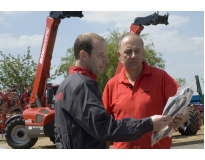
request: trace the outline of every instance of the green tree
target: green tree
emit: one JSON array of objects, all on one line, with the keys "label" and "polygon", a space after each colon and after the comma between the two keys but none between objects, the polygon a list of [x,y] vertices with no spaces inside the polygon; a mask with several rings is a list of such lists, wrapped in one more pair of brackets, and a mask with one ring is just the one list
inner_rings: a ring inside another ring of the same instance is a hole
[{"label": "green tree", "polygon": [[55,71],[54,77],[55,76],[59,76],[63,75],[64,79],[68,74],[68,70],[70,67],[71,66],[75,64],[74,52],[74,48],[70,48],[66,50],[68,51],[67,52],[64,58],[63,56],[61,59],[60,67],[59,65],[58,67]]},{"label": "green tree", "polygon": [[[105,85],[109,79],[113,77],[119,61],[118,60],[117,54],[118,48],[118,43],[120,39],[127,31],[119,32],[118,28],[111,31],[109,30],[108,29],[109,33],[108,34],[103,36],[105,39],[107,50],[107,56],[109,60],[109,62],[106,67],[104,73],[99,76],[98,75],[99,89],[102,94]],[[145,59],[149,65],[158,67],[159,68],[164,69],[165,67],[165,62],[162,58],[162,54],[155,51],[154,49],[154,45],[151,38],[150,39],[149,34],[141,34],[142,39],[145,40],[149,40],[149,43],[144,46],[145,50]],[[66,56],[61,58],[61,63],[58,67],[55,72],[55,75],[59,76],[62,75],[65,77],[68,75],[68,71],[69,67],[75,63],[74,57],[73,48],[71,48],[67,50],[67,52]]]},{"label": "green tree", "polygon": [[175,79],[180,87],[184,85],[186,83],[186,79],[184,78],[179,78],[181,77]]},{"label": "green tree", "polygon": [[[2,53],[2,51],[0,51],[0,90],[4,89],[8,89],[12,87],[12,86],[16,86],[17,92],[21,93],[24,92],[25,87],[28,86],[32,89],[33,84],[36,73],[37,65],[32,58],[32,56],[30,53],[30,47],[28,47],[27,50],[27,54],[23,54],[22,56],[18,54],[17,57],[12,56],[14,55],[9,54],[7,55]],[[50,81],[56,78],[56,74],[52,74],[48,80],[49,81]],[[51,70],[56,66],[52,67],[49,69]]]},{"label": "green tree", "polygon": [[162,69],[165,69],[165,63],[166,61],[162,59],[162,54],[160,53],[155,51],[154,48],[154,43],[152,42],[152,38],[150,38],[149,34],[142,34],[141,36],[144,42],[145,40],[148,41],[148,45],[147,43],[144,47],[145,54],[144,59],[150,66],[154,66]]},{"label": "green tree", "polygon": [[19,86],[16,88],[18,92],[22,93],[23,92],[26,85],[32,86],[34,79],[34,78],[36,71],[37,65],[32,59],[32,57],[30,53],[30,47],[28,47],[27,52],[28,53],[21,56],[18,54],[16,58],[12,55],[10,54],[6,55],[1,52],[3,51],[0,51],[0,56],[2,57],[0,61],[0,88],[3,89],[7,89],[13,86]]}]

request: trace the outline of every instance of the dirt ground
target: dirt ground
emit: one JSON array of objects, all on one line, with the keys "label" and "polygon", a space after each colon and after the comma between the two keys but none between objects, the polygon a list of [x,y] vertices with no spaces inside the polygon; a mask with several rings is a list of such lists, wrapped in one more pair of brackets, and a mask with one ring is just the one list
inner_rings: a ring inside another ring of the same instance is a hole
[{"label": "dirt ground", "polygon": [[[190,136],[183,136],[178,132],[174,132],[172,138],[173,136],[173,144],[172,146],[184,145],[189,144],[200,143],[204,143],[204,126],[202,126],[198,131],[196,135]],[[45,137],[40,137],[37,142],[31,149],[54,149],[56,148],[54,144],[50,140],[49,138]],[[8,149],[12,149],[6,142],[4,136],[3,138],[1,134],[0,137],[0,146],[5,148]]]},{"label": "dirt ground", "polygon": [[204,126],[201,126],[200,130],[198,130],[196,135],[190,136],[183,136],[178,132],[173,133],[172,137],[173,137],[172,141],[173,145],[171,146],[185,145],[199,143],[204,143]]}]

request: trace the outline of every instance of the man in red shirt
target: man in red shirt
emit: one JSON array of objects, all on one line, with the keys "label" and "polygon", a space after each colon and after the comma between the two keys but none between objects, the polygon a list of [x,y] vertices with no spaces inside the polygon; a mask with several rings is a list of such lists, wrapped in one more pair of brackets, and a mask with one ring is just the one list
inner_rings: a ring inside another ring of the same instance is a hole
[{"label": "man in red shirt", "polygon": [[[137,35],[128,33],[121,40],[119,44],[118,58],[124,66],[121,72],[117,75],[110,79],[106,85],[103,94],[103,101],[105,108],[114,118],[116,120],[129,117],[139,119],[157,114],[162,114],[164,108],[169,97],[174,96],[176,93],[178,86],[175,80],[170,76],[163,70],[150,66],[143,60],[144,56],[144,47],[143,40]],[[167,137],[164,138],[157,143],[151,147],[151,140],[152,132],[148,132],[139,139],[134,141],[128,142],[113,142],[113,148],[131,148],[165,148],[170,148],[172,144],[171,138]],[[169,126],[173,128],[178,128],[186,121],[188,117],[188,113],[186,112],[182,115],[177,115],[172,121]]]}]

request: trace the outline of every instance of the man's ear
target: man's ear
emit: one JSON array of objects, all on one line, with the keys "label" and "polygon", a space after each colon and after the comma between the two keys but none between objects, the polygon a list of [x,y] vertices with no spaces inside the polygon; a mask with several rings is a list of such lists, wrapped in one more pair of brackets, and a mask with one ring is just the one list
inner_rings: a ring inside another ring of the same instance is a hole
[{"label": "man's ear", "polygon": [[81,50],[79,54],[79,56],[80,60],[85,61],[86,60],[86,56],[87,56],[85,51],[83,50]]},{"label": "man's ear", "polygon": [[121,57],[122,59],[121,54],[118,50],[117,54],[118,58],[121,63],[123,63]]}]

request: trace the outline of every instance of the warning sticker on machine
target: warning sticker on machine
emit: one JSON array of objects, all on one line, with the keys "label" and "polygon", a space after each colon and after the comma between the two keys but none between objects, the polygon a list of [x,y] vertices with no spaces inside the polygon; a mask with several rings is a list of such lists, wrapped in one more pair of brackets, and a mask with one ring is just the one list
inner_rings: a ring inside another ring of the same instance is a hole
[{"label": "warning sticker on machine", "polygon": [[36,129],[43,130],[43,127],[41,126],[33,126],[33,129]]},{"label": "warning sticker on machine", "polygon": [[32,130],[32,126],[28,126],[28,129],[31,130]]}]

